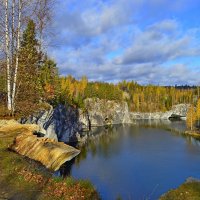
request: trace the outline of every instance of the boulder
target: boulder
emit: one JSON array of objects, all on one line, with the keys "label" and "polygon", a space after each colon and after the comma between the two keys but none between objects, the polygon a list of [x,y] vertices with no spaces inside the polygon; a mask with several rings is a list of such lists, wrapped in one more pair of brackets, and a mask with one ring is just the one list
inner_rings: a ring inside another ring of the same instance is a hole
[{"label": "boulder", "polygon": [[37,137],[37,135],[35,135],[30,131],[26,130],[15,138],[14,142],[10,147],[12,150],[31,159],[38,161],[48,168],[54,171],[58,170],[63,163],[72,159],[80,153],[80,151],[71,146],[67,145],[62,142],[56,142],[56,140],[47,138]]}]

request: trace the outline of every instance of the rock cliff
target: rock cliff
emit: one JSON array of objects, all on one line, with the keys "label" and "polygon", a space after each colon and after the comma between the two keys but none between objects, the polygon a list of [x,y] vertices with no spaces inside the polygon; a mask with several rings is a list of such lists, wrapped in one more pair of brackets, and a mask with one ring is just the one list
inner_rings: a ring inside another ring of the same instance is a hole
[{"label": "rock cliff", "polygon": [[126,102],[120,102],[110,101],[102,99],[103,100],[96,98],[89,98],[84,101],[86,112],[85,117],[81,116],[79,118],[82,124],[87,127],[87,126],[91,125],[92,126],[103,126],[105,125],[116,124],[131,123],[131,121],[129,113],[128,106]]},{"label": "rock cliff", "polygon": [[84,103],[85,103],[85,110],[77,109],[69,105],[63,106],[65,105],[59,105],[55,108],[51,107],[51,109],[42,111],[34,114],[28,118],[21,119],[19,123],[26,124],[37,124],[40,128],[40,132],[44,133],[45,137],[68,143],[73,142],[81,141],[86,138],[82,138],[80,132],[84,130],[89,130],[93,126],[101,126],[113,124],[132,123],[129,115],[128,106],[126,102],[119,103],[114,101],[110,101],[97,99],[86,99]]},{"label": "rock cliff", "polygon": [[68,105],[66,106],[62,105],[58,105],[54,110],[52,106],[50,110],[39,111],[41,112],[37,113],[36,113],[31,116],[28,119],[24,118],[19,121],[23,124],[37,124],[41,128],[41,132],[45,134],[45,137],[50,138],[52,138],[56,140],[68,143],[69,142],[76,142],[77,140],[77,134],[82,130],[82,126],[80,121],[79,123],[79,115],[78,110],[73,107]]},{"label": "rock cliff", "polygon": [[87,138],[83,138],[81,132],[85,130],[89,130],[93,126],[102,126],[114,124],[134,123],[135,119],[168,119],[171,117],[185,117],[189,106],[188,104],[181,104],[173,106],[172,110],[165,112],[145,113],[129,112],[127,103],[123,102],[111,101],[102,99],[94,98],[89,98],[84,101],[85,108],[81,110],[68,105],[59,105],[55,108],[51,107],[51,109],[47,111],[41,111],[38,113],[31,116],[27,119],[21,119],[20,123],[37,124],[40,128],[40,132],[44,133],[46,138],[52,138],[56,140],[68,143],[73,142],[82,141]]},{"label": "rock cliff", "polygon": [[159,112],[147,113],[131,112],[130,111],[130,116],[131,120],[140,119],[162,119],[164,120],[172,118],[185,118],[188,110],[190,106],[190,104],[180,104],[173,106],[171,110],[166,112]]}]

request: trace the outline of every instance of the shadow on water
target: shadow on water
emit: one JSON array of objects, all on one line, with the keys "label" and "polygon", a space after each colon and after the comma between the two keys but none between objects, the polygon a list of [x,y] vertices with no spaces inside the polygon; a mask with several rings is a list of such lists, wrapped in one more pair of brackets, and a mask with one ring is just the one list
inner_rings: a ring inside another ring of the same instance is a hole
[{"label": "shadow on water", "polygon": [[153,120],[140,120],[132,124],[93,128],[88,134],[88,141],[83,145],[76,146],[82,151],[78,156],[69,162],[65,163],[54,175],[63,177],[72,176],[78,179],[89,179],[96,187],[103,199],[116,199],[119,195],[123,199],[131,198],[132,199],[158,199],[159,196],[172,188],[176,187],[181,184],[189,175],[200,179],[198,167],[200,164],[200,141],[188,136],[181,134],[186,130],[185,121]]},{"label": "shadow on water", "polygon": [[73,159],[63,164],[58,171],[55,172],[54,175],[57,176],[65,178],[71,175],[71,173],[72,167],[75,162],[75,158],[73,158]]}]

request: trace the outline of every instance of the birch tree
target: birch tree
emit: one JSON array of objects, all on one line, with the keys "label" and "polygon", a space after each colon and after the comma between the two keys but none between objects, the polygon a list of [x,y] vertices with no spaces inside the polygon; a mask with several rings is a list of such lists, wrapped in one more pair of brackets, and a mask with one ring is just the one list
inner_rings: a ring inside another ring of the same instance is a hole
[{"label": "birch tree", "polygon": [[9,18],[8,20],[9,16],[8,5],[8,0],[5,0],[5,36],[6,52],[6,57],[7,73],[7,107],[10,112],[12,110],[12,106],[11,91],[11,77],[10,60],[10,47],[9,30]]},{"label": "birch tree", "polygon": [[37,22],[38,26],[38,32],[37,34],[41,44],[40,47],[40,51],[42,44],[43,36],[43,32],[48,23],[50,19],[51,7],[53,0],[0,0],[0,10],[5,14],[0,16],[0,44],[4,44],[0,46],[0,57],[1,55],[3,60],[5,54],[6,66],[6,70],[7,92],[7,108],[10,113],[14,115],[16,100],[17,90],[19,86],[18,76],[19,70],[19,52],[21,41],[21,36],[23,31],[24,31],[29,20],[32,19]]},{"label": "birch tree", "polygon": [[[15,64],[14,77],[13,83],[12,94],[12,111],[14,114],[15,108],[15,100],[16,90],[17,76],[18,72],[19,60],[19,55],[20,43],[21,27],[21,22],[22,6],[22,0],[19,0],[18,3],[18,23],[17,32],[17,36],[16,41],[17,39],[16,54],[16,60]],[[12,0],[14,1],[16,0]],[[14,32],[14,29],[13,30]]]}]

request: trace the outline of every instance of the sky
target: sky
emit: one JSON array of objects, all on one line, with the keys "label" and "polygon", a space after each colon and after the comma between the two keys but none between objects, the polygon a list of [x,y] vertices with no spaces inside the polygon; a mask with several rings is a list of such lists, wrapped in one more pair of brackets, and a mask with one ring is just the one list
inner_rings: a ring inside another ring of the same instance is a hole
[{"label": "sky", "polygon": [[188,85],[200,84],[200,0],[82,0],[57,0],[54,12],[54,16],[52,26],[53,32],[52,45],[48,50],[50,55],[57,63],[61,75],[71,75],[78,79],[85,75],[92,81],[96,81],[117,82],[123,80],[132,81],[136,81],[141,84],[172,85],[181,85],[190,84]]}]

